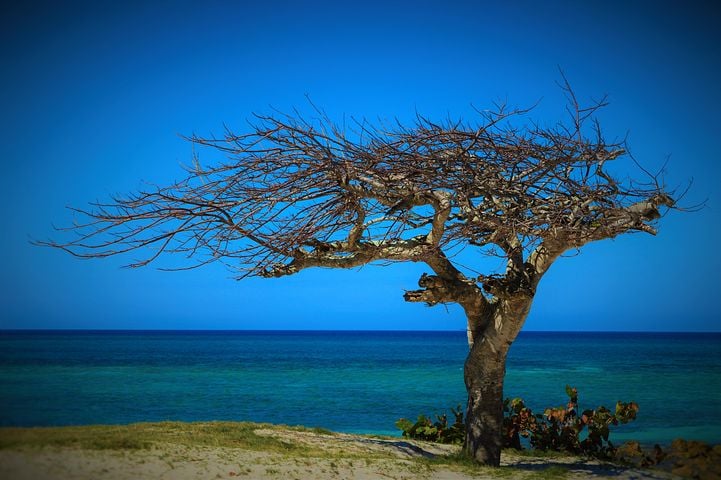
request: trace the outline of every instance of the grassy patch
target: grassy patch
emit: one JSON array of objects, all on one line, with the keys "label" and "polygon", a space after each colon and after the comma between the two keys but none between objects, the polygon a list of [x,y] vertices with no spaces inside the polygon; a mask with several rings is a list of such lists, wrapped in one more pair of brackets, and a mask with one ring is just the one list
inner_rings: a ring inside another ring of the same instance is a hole
[{"label": "grassy patch", "polygon": [[[466,455],[461,451],[448,455],[440,455],[430,459],[426,458],[416,460],[416,462],[422,462],[430,468],[434,466],[445,467],[457,471],[475,476],[480,476],[496,478],[506,478],[530,480],[543,480],[562,479],[568,476],[569,471],[564,467],[556,465],[552,465],[542,469],[531,471],[511,466],[491,467],[483,466],[476,463],[473,459]],[[545,458],[551,458],[563,456],[555,452],[551,455],[545,455]],[[531,458],[544,458],[544,455],[536,456],[529,454],[525,454],[524,456]]]},{"label": "grassy patch", "polygon": [[511,478],[517,470],[506,467],[501,467],[497,468],[482,466],[477,463],[470,457],[459,450],[460,451],[447,455],[438,455],[432,458],[428,458],[418,459],[417,462],[422,462],[431,467],[437,466],[442,467],[447,467],[453,470],[473,475],[478,475],[491,476],[495,478]]},{"label": "grassy patch", "polygon": [[140,435],[130,426],[95,426],[44,428],[0,428],[0,448],[33,447],[53,446],[58,447],[76,447],[103,450],[107,449],[128,450],[146,449],[152,446],[152,442]]},{"label": "grassy patch", "polygon": [[37,447],[49,446],[94,449],[134,450],[150,448],[155,443],[169,443],[187,446],[206,446],[238,448],[286,453],[291,453],[298,450],[307,451],[307,447],[268,436],[259,435],[254,432],[257,428],[272,429],[281,428],[270,425],[241,422],[197,422],[193,423],[175,422],[162,422],[158,423],[139,423],[127,425],[101,425],[70,427],[32,428],[0,428],[0,448]]},{"label": "grassy patch", "polygon": [[324,428],[318,427],[308,427],[300,425],[294,426],[282,426],[288,430],[303,432],[308,432],[323,435],[335,435],[335,433],[330,430]]},{"label": "grassy patch", "polygon": [[547,468],[533,472],[531,476],[527,477],[528,480],[545,480],[562,479],[567,477],[569,473],[568,469],[561,466],[549,466]]},{"label": "grassy patch", "polygon": [[540,458],[551,458],[549,459],[558,458],[565,458],[571,456],[569,453],[550,450],[539,450],[527,449],[521,450],[509,449],[503,451],[517,457]]}]

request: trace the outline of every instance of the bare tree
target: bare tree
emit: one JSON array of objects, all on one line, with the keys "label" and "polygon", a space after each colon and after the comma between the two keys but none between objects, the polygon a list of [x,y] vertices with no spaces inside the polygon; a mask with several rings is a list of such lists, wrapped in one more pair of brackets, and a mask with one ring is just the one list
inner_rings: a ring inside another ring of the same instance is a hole
[{"label": "bare tree", "polygon": [[[192,260],[184,269],[218,261],[227,264],[241,279],[248,276],[281,277],[312,267],[350,268],[368,264],[407,261],[425,263],[432,273],[420,276],[419,289],[404,293],[405,301],[432,304],[458,303],[466,313],[469,350],[463,373],[468,394],[465,451],[481,463],[499,465],[502,440],[502,399],[506,357],[529,312],[539,281],[558,257],[588,243],[630,232],[656,233],[654,226],[662,211],[675,206],[669,191],[627,154],[624,142],[606,142],[593,115],[603,102],[582,109],[566,83],[571,121],[544,128],[526,120],[528,112],[499,106],[495,111],[480,112],[476,125],[448,121],[438,124],[419,116],[413,126],[373,127],[358,121],[349,129],[337,127],[321,111],[311,122],[298,115],[257,116],[248,134],[227,133],[221,138],[189,138],[195,144],[225,153],[226,163],[204,168],[197,161],[184,180],[166,187],[154,187],[79,211],[88,221],[70,228],[78,235],[67,242],[42,242],[81,257],[104,257],[138,250],[145,256],[131,266],[144,266],[164,253],[182,254]],[[475,276],[456,262],[461,248],[470,247],[463,257],[494,255],[504,258],[505,272]],[[611,174],[609,163],[625,159],[646,181],[622,180]]]}]

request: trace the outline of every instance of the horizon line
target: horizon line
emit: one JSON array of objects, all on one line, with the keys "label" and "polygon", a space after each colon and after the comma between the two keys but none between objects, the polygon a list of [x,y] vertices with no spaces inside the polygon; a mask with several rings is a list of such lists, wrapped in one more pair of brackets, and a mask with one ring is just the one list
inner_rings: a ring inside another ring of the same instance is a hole
[{"label": "horizon line", "polygon": [[[425,330],[395,329],[260,329],[228,328],[208,328],[204,329],[194,328],[75,328],[71,327],[65,328],[8,328],[0,327],[0,333],[27,332],[154,332],[260,332],[264,333],[283,332],[291,332],[306,333],[310,332],[323,333],[334,333],[338,332],[353,333],[367,332],[372,333],[401,333],[405,332],[412,333],[466,333],[464,329],[443,330],[439,329]],[[589,333],[650,334],[721,334],[721,331],[705,330],[521,330],[521,333]]]}]

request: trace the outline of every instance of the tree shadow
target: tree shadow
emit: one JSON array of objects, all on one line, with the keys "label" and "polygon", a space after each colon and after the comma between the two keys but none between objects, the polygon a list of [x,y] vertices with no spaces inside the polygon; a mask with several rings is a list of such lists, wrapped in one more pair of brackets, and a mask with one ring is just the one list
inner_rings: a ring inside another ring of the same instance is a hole
[{"label": "tree shadow", "polygon": [[364,438],[362,439],[354,439],[355,442],[377,445],[383,447],[390,447],[408,456],[420,456],[431,459],[439,456],[439,454],[428,451],[416,445],[406,441],[398,440],[400,441],[368,438]]},{"label": "tree shadow", "polygon": [[576,461],[567,461],[561,460],[549,459],[544,461],[515,461],[507,465],[510,467],[531,472],[539,472],[554,467],[562,468],[574,474],[591,477],[595,476],[632,478],[635,480],[669,480],[669,475],[659,472],[650,470],[646,470],[614,464],[580,460]]}]

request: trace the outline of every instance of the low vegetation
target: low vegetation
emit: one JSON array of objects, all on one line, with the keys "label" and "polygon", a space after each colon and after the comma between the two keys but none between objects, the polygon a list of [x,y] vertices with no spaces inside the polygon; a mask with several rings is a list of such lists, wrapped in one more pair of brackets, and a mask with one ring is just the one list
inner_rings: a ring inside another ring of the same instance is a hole
[{"label": "low vegetation", "polygon": [[[643,468],[659,468],[673,473],[684,478],[701,479],[721,479],[721,445],[714,446],[695,441],[677,440],[664,449],[657,445],[650,451],[644,450],[638,442],[628,442],[616,447],[610,440],[611,428],[634,420],[640,407],[634,402],[618,402],[613,411],[603,406],[594,409],[580,410],[577,389],[567,385],[565,390],[569,401],[563,406],[546,408],[543,414],[535,414],[521,398],[508,399],[504,400],[504,440],[506,449],[513,449],[517,454],[535,458],[559,458],[570,455],[588,457]],[[435,421],[425,415],[419,415],[415,423],[403,418],[395,422],[405,438],[451,444],[462,444],[465,437],[465,424],[462,410],[459,406],[451,410],[454,421],[449,423],[447,414],[435,415]],[[549,467],[547,474],[561,474],[550,470],[555,467]],[[523,449],[524,443],[531,449]]]},{"label": "low vegetation", "polygon": [[580,410],[578,402],[578,390],[567,385],[565,390],[569,400],[565,406],[545,409],[544,414],[534,414],[520,398],[504,401],[504,425],[506,432],[506,446],[520,450],[522,447],[520,437],[528,438],[533,449],[544,451],[560,451],[602,459],[612,459],[617,449],[609,439],[611,427],[635,420],[639,406],[633,402],[617,402],[613,412],[604,406],[600,406],[595,409]]},{"label": "low vegetation", "polygon": [[448,416],[444,413],[436,416],[435,422],[429,417],[422,414],[418,416],[416,422],[414,423],[404,418],[399,419],[396,423],[396,427],[402,431],[404,437],[413,439],[443,443],[454,444],[462,444],[464,440],[466,430],[464,420],[464,415],[460,405],[451,409],[454,421],[450,426],[448,422]]},{"label": "low vegetation", "polygon": [[[504,434],[505,447],[519,450],[523,449],[521,438],[525,438],[534,450],[564,452],[576,455],[582,455],[606,460],[614,457],[617,448],[609,441],[611,427],[620,424],[625,424],[635,419],[639,406],[633,402],[618,402],[613,412],[604,406],[581,411],[579,407],[577,389],[567,385],[565,390],[569,400],[565,406],[546,408],[543,414],[536,414],[519,398],[504,400]],[[403,437],[445,443],[462,443],[465,437],[465,424],[460,406],[451,410],[455,421],[449,425],[447,414],[436,415],[436,422],[424,415],[419,415],[415,423],[402,418],[396,422],[396,427],[403,431]]]},{"label": "low vegetation", "polygon": [[27,447],[68,447],[95,450],[128,450],[147,449],[158,443],[169,443],[187,446],[218,446],[277,452],[288,452],[301,448],[299,445],[256,433],[260,429],[273,429],[284,428],[296,431],[313,430],[302,427],[285,427],[245,422],[161,422],[157,423],[139,423],[127,425],[102,425],[28,428],[0,428],[0,449]]},{"label": "low vegetation", "polygon": [[[463,454],[457,446],[442,446],[421,442],[410,443],[397,437],[368,436],[337,434],[325,429],[241,422],[160,422],[123,425],[105,425],[27,428],[0,428],[0,477],[3,477],[2,460],[21,452],[28,464],[37,463],[33,459],[50,454],[54,465],[71,463],[72,458],[104,459],[100,462],[120,462],[118,468],[134,468],[139,464],[151,465],[161,461],[164,469],[179,470],[190,468],[218,469],[218,463],[230,465],[220,475],[225,476],[252,478],[351,478],[359,470],[372,476],[379,471],[390,478],[422,478],[449,471],[454,472],[457,478],[508,478],[530,480],[542,480],[548,478],[563,478],[569,472],[565,466],[545,463],[545,459],[531,469],[509,465],[498,468],[482,466]],[[85,466],[86,460],[75,463]]]}]

